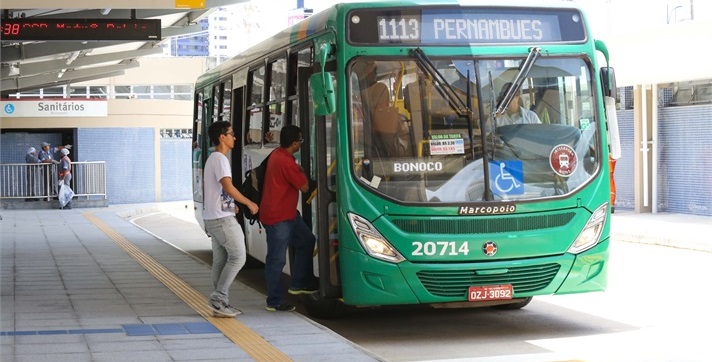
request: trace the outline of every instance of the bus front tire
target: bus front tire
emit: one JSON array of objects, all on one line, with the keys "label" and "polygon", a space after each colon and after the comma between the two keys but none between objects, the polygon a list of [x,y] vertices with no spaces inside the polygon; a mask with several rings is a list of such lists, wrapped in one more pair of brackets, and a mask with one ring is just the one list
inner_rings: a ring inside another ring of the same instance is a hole
[{"label": "bus front tire", "polygon": [[344,314],[346,307],[338,298],[323,298],[318,292],[304,296],[304,305],[309,315],[315,318],[324,319],[335,319],[340,317]]}]

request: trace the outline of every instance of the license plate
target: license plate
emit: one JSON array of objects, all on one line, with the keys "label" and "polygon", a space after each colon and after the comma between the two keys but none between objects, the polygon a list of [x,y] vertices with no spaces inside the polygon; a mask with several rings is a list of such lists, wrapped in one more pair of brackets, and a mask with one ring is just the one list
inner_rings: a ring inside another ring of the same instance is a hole
[{"label": "license plate", "polygon": [[468,297],[469,301],[479,301],[502,300],[513,299],[513,288],[511,284],[506,284],[504,285],[480,286],[473,286],[469,287],[468,293]]}]

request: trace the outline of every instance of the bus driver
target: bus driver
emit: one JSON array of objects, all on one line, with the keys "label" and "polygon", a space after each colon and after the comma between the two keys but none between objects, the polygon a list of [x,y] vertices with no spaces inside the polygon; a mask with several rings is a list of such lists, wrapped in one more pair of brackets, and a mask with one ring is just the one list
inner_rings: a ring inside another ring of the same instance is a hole
[{"label": "bus driver", "polygon": [[[535,112],[523,107],[521,96],[517,94],[513,98],[502,115],[496,117],[496,127],[507,125],[520,124],[540,124],[541,121]],[[512,84],[508,82],[504,84],[499,94],[497,103],[499,104]]]}]

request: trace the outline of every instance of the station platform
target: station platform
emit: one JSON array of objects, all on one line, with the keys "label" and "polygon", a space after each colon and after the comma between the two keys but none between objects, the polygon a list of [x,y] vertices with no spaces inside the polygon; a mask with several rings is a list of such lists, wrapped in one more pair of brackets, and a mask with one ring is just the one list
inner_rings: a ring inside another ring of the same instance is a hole
[{"label": "station platform", "polygon": [[[331,361],[338,359],[353,361],[379,361],[377,357],[326,328],[296,312],[269,312],[265,310],[265,296],[236,281],[230,289],[230,302],[245,313],[235,318],[214,318],[207,305],[207,297],[212,289],[210,266],[167,243],[131,222],[134,215],[161,207],[141,204],[91,208],[23,210],[0,210],[1,245],[0,360],[8,361],[224,361]],[[180,227],[163,225],[178,234]]]},{"label": "station platform", "polygon": [[[213,318],[207,306],[207,297],[211,290],[210,265],[171,245],[171,241],[194,241],[197,249],[209,249],[207,238],[193,218],[191,201],[111,206],[107,208],[41,209],[0,210],[0,266],[1,270],[0,329],[0,361],[282,361],[379,361],[379,357],[357,346],[323,326],[295,312],[267,312],[264,308],[265,296],[236,280],[231,289],[230,302],[246,313],[235,318]],[[612,242],[635,242],[712,252],[712,217],[675,214],[639,214],[618,209],[612,217],[611,233]]]}]

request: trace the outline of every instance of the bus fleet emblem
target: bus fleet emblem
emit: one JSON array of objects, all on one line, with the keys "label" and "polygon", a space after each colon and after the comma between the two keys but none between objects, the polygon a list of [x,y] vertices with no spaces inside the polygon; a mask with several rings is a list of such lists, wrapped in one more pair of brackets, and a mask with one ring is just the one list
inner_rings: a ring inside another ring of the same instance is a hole
[{"label": "bus fleet emblem", "polygon": [[485,255],[490,256],[494,256],[497,252],[498,248],[495,242],[491,241],[488,241],[483,244],[482,250]]},{"label": "bus fleet emblem", "polygon": [[552,149],[549,158],[551,169],[558,175],[562,177],[568,177],[576,170],[578,163],[577,155],[574,149],[570,146],[566,144],[559,144]]}]

